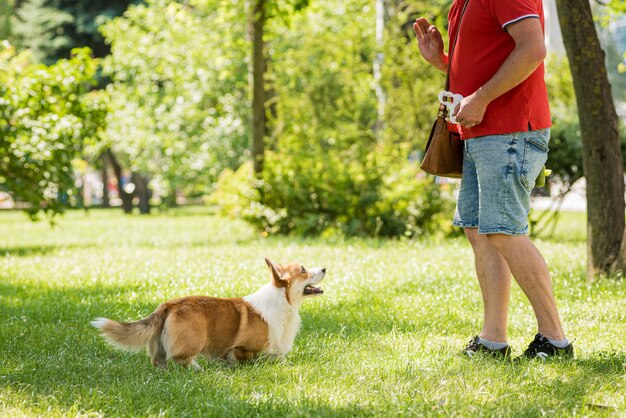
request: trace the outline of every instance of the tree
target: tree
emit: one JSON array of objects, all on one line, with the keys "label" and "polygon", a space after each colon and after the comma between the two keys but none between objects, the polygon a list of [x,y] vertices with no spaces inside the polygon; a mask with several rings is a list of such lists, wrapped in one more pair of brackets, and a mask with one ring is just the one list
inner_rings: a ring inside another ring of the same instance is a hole
[{"label": "tree", "polygon": [[620,247],[623,255],[626,243],[625,232],[624,172],[621,155],[617,116],[613,102],[605,64],[604,55],[597,36],[590,5],[588,0],[557,0],[560,24],[574,82],[581,130],[584,174],[587,182],[588,260],[588,277],[591,279],[598,274],[607,274],[613,271],[623,271],[626,265],[620,255]]},{"label": "tree", "polygon": [[[267,132],[267,100],[270,95],[266,82],[268,68],[267,64],[270,58],[267,54],[267,43],[265,39],[265,30],[268,20],[272,17],[279,17],[286,21],[293,12],[304,9],[308,4],[310,0],[252,0],[250,6],[249,30],[252,47],[251,83],[252,91],[252,126],[251,130],[252,136],[252,156],[254,174],[260,176],[263,170],[265,150],[265,143]],[[270,88],[273,96],[274,89]]]},{"label": "tree", "polygon": [[34,61],[52,64],[62,56],[66,56],[74,45],[70,37],[61,29],[65,26],[69,26],[73,21],[72,15],[66,11],[48,6],[49,0],[29,0],[16,10],[16,18],[13,25],[13,32],[18,41],[18,46],[32,50]]},{"label": "tree", "polygon": [[376,33],[375,37],[377,50],[373,62],[373,72],[375,84],[375,90],[378,102],[377,113],[377,121],[375,127],[376,133],[380,139],[380,132],[383,128],[383,124],[386,102],[386,98],[385,91],[381,83],[382,75],[382,69],[384,62],[384,36],[386,24],[388,17],[387,5],[385,0],[376,0]]},{"label": "tree", "polygon": [[[126,15],[104,26],[103,33],[112,46],[112,56],[105,61],[104,70],[114,81],[109,90],[112,96],[112,109],[107,130],[110,148],[122,165],[150,177],[169,195],[189,184],[199,193],[207,191],[224,167],[237,168],[244,157],[249,158],[251,153],[257,172],[262,169],[268,125],[267,114],[267,100],[274,87],[267,84],[268,62],[266,24],[271,19],[283,24],[296,11],[306,6],[307,1],[299,0],[250,1],[248,28],[252,48],[242,44],[246,27],[241,24],[241,11],[245,10],[244,1],[229,2],[227,8],[220,0],[197,0],[182,4],[172,1],[152,0],[143,5],[129,8]],[[249,101],[249,86],[252,92],[252,108]],[[247,72],[247,63],[251,63],[249,80]]]},{"label": "tree", "polygon": [[252,45],[252,74],[251,78],[252,84],[252,158],[254,171],[257,175],[261,173],[263,169],[263,165],[265,146],[266,124],[266,97],[265,74],[267,69],[265,52],[266,48],[264,37],[264,31],[266,20],[266,0],[252,0],[250,15],[250,30]]},{"label": "tree", "polygon": [[0,0],[0,40],[4,40],[10,37],[12,32],[11,25],[11,18],[15,6],[13,0]]},{"label": "tree", "polygon": [[31,49],[36,60],[43,63],[50,64],[61,58],[67,58],[73,48],[86,46],[90,47],[96,57],[103,57],[109,53],[109,48],[98,31],[98,27],[114,17],[122,14],[130,4],[136,3],[140,0],[26,0],[23,4],[16,8],[16,17],[13,21],[13,32],[17,39],[19,47]]},{"label": "tree", "polygon": [[183,4],[171,1],[151,0],[144,5],[131,6],[125,15],[106,24],[102,30],[112,49],[112,54],[103,61],[103,71],[113,80],[107,89],[112,99],[105,138],[102,147],[110,148],[120,168],[116,172],[126,169],[148,180],[169,202],[174,202],[177,192],[189,196],[201,196],[207,193],[222,170],[237,167],[249,157],[250,113],[247,58],[250,53],[245,39],[246,20],[240,19],[243,0],[224,8],[220,0],[198,0]]},{"label": "tree", "polygon": [[99,93],[90,91],[95,83],[95,75],[98,63],[90,57],[90,51],[86,49],[75,50],[72,59],[62,60],[52,66],[30,65],[28,61],[28,52],[15,56],[12,47],[0,52],[0,142],[0,188],[11,193],[14,199],[29,204],[28,212],[34,219],[41,210],[51,216],[76,203],[73,172],[73,161],[81,152],[84,146],[98,140],[106,109],[104,99]]}]

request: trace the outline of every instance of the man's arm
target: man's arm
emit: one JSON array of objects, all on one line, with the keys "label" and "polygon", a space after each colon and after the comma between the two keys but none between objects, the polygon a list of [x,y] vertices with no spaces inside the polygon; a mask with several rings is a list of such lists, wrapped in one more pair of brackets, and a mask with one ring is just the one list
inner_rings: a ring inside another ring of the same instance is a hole
[{"label": "man's arm", "polygon": [[456,119],[463,127],[470,128],[481,123],[488,104],[495,99],[518,85],[532,74],[545,58],[546,52],[542,28],[538,18],[528,18],[508,25],[506,29],[515,42],[515,47],[496,73],[491,79],[471,95],[462,100],[456,112]]}]

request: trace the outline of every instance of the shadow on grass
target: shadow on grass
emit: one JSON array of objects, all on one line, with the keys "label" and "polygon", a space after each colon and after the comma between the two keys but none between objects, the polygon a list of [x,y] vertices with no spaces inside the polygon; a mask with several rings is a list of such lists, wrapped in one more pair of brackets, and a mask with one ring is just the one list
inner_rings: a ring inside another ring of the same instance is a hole
[{"label": "shadow on grass", "polygon": [[432,330],[439,330],[446,323],[454,323],[456,327],[472,328],[473,322],[448,311],[430,312],[428,316],[410,315],[411,306],[407,306],[402,310],[387,307],[372,302],[372,298],[366,296],[345,302],[340,302],[332,305],[332,309],[309,311],[302,315],[304,322],[314,323],[329,333],[338,333],[345,336],[356,337],[372,334],[387,334],[391,332],[409,333],[414,332],[426,333]]},{"label": "shadow on grass", "polygon": [[520,376],[534,375],[533,379],[523,382],[524,386],[529,388],[530,397],[522,390],[522,395],[528,398],[529,402],[519,403],[513,407],[511,416],[542,416],[551,411],[562,411],[554,415],[561,415],[566,412],[570,415],[576,415],[580,414],[584,416],[601,412],[607,416],[614,416],[625,411],[615,406],[604,404],[602,400],[607,393],[604,389],[609,389],[609,398],[614,390],[616,382],[622,379],[626,362],[626,353],[620,352],[597,352],[588,357],[569,359],[555,359],[551,360],[531,359],[508,363],[509,367],[516,369],[516,374]]},{"label": "shadow on grass", "polygon": [[[28,415],[47,415],[53,412],[58,415],[95,412],[116,416],[170,415],[175,416],[222,416],[295,415],[332,416],[371,415],[372,411],[358,404],[337,408],[314,396],[315,388],[291,392],[283,390],[292,385],[294,367],[319,368],[314,359],[302,359],[306,364],[291,365],[278,362],[256,362],[236,367],[228,366],[221,362],[205,362],[205,371],[198,373],[172,365],[166,371],[154,369],[145,353],[136,354],[118,351],[107,345],[88,322],[95,317],[102,316],[123,320],[141,319],[153,311],[160,302],[130,301],[136,288],[132,286],[98,287],[88,286],[76,288],[48,289],[16,285],[0,284],[0,303],[0,316],[3,320],[0,342],[0,398],[12,399],[17,403],[8,405]],[[275,393],[272,386],[276,382],[283,392]],[[274,374],[274,381],[267,382],[268,373]]]},{"label": "shadow on grass", "polygon": [[[251,238],[226,240],[211,240],[211,238],[203,238],[189,242],[184,242],[172,241],[166,244],[161,241],[156,242],[149,239],[145,239],[135,242],[130,242],[126,239],[121,239],[118,241],[112,241],[107,244],[117,247],[122,246],[126,248],[147,249],[153,249],[157,250],[167,248],[177,249],[182,247],[189,248],[208,248],[226,245],[231,245],[244,246],[257,244],[257,238]],[[29,257],[58,254],[60,251],[77,250],[83,250],[96,248],[100,248],[104,244],[95,242],[89,242],[72,244],[52,245],[19,246],[5,247],[0,247],[0,259],[4,257]]]},{"label": "shadow on grass", "polygon": [[92,248],[96,246],[95,244],[76,244],[74,245],[50,245],[28,246],[4,247],[0,249],[0,257],[26,257],[53,254],[64,250],[81,249]]},{"label": "shadow on grass", "polygon": [[[300,376],[302,369],[315,371],[325,366],[306,348],[287,362],[255,362],[233,368],[220,362],[203,363],[205,370],[200,373],[172,366],[166,372],[152,368],[146,355],[121,352],[110,348],[88,324],[93,317],[104,316],[123,320],[138,319],[151,313],[161,301],[138,300],[132,297],[137,288],[133,286],[88,286],[76,288],[47,289],[0,284],[0,316],[2,323],[0,330],[0,397],[15,403],[6,405],[28,415],[76,415],[94,412],[115,416],[141,416],[156,415],[179,416],[361,416],[394,413],[384,408],[395,404],[393,394],[379,396],[357,403],[347,402],[338,407],[317,396],[314,384]],[[341,355],[337,347],[376,334],[381,336],[398,331],[425,334],[437,317],[429,316],[428,320],[401,317],[404,313],[382,308],[376,299],[365,297],[306,312],[303,316],[305,327],[300,335],[314,351],[327,349],[321,341],[331,335],[335,351],[328,356]],[[537,397],[533,402],[517,402],[506,406],[511,415],[524,416],[540,415],[554,399],[562,399],[571,412],[599,386],[609,384],[622,374],[626,356],[622,353],[600,353],[594,356],[569,362],[555,363],[554,367],[567,369],[568,381],[526,381],[523,376],[511,385],[516,394],[528,387],[533,389]],[[448,368],[443,375],[456,376],[480,372],[468,362],[437,358],[431,364],[427,355],[415,364],[408,363],[414,370],[412,374],[394,379],[440,379],[441,372],[435,368]],[[430,408],[416,401],[411,406],[413,413],[422,414]],[[489,363],[484,368],[502,370],[502,376],[506,376],[506,365]],[[527,363],[516,367],[517,372],[540,366]],[[480,405],[486,415],[499,405]]]},{"label": "shadow on grass", "polygon": [[622,373],[626,372],[626,353],[622,352],[599,352],[594,354],[594,357],[575,359],[574,361],[577,366],[585,372],[592,373]]}]

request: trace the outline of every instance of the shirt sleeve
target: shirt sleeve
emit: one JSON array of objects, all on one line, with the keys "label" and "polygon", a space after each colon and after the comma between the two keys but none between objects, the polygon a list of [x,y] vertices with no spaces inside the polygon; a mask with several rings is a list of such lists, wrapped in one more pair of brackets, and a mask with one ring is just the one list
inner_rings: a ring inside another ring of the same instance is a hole
[{"label": "shirt sleeve", "polygon": [[482,0],[486,8],[505,30],[507,26],[511,24],[527,18],[539,18],[541,11],[542,4],[541,0]]}]

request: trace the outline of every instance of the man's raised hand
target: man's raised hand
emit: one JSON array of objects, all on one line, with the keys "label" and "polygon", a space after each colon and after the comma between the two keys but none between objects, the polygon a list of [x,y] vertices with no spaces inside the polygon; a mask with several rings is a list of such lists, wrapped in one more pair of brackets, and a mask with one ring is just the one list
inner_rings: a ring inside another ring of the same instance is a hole
[{"label": "man's raised hand", "polygon": [[426,61],[440,70],[446,73],[447,69],[447,57],[443,52],[444,44],[441,33],[435,26],[430,24],[427,19],[420,17],[415,22],[413,26],[420,52]]}]

